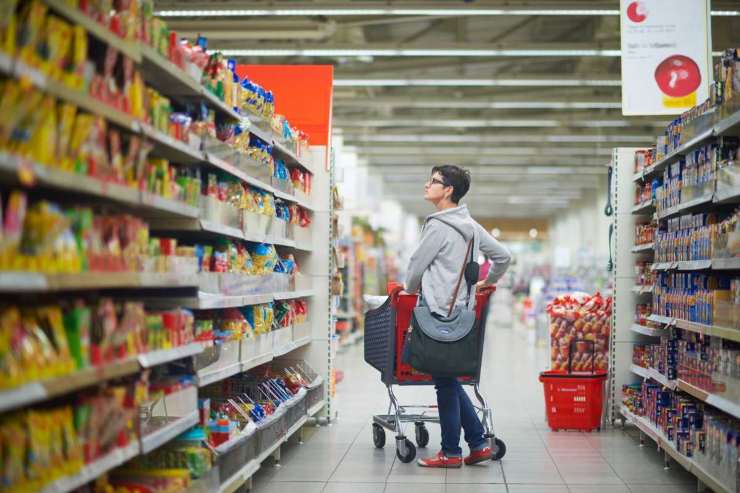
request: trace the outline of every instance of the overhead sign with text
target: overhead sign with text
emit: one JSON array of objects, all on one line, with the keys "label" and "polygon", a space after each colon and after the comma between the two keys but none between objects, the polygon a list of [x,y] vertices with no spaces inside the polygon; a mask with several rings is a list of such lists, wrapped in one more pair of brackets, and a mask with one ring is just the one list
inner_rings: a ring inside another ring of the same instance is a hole
[{"label": "overhead sign with text", "polygon": [[620,0],[621,12],[622,111],[624,115],[669,115],[678,114],[704,101],[708,97],[711,73],[710,11],[709,0]]}]

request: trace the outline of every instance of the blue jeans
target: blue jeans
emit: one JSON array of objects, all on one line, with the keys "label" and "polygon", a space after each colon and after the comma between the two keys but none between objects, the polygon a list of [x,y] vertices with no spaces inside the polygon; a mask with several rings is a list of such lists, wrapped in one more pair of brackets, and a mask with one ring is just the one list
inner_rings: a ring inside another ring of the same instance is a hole
[{"label": "blue jeans", "polygon": [[462,427],[465,433],[465,439],[471,450],[479,450],[488,444],[484,435],[485,431],[481,422],[478,417],[470,399],[456,378],[450,377],[434,377],[438,406],[442,439],[441,447],[444,454],[449,457],[458,457],[463,454],[459,444]]}]

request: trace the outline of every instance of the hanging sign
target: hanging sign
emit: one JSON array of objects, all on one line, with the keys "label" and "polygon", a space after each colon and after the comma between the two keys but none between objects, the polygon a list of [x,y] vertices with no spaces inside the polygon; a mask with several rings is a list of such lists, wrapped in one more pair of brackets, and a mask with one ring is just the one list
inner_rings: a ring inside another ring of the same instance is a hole
[{"label": "hanging sign", "polygon": [[622,111],[624,115],[669,115],[678,114],[706,100],[709,94],[711,71],[711,37],[709,0],[620,0],[622,88]]}]

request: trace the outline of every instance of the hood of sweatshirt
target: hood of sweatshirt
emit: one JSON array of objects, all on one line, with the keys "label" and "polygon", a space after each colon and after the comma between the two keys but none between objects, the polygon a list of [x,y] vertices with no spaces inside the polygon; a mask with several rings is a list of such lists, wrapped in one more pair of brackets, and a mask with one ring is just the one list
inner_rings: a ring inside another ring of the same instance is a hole
[{"label": "hood of sweatshirt", "polygon": [[432,220],[438,220],[448,225],[463,235],[466,242],[475,237],[475,224],[465,203],[456,207],[436,212],[428,216],[425,221],[425,225]]}]

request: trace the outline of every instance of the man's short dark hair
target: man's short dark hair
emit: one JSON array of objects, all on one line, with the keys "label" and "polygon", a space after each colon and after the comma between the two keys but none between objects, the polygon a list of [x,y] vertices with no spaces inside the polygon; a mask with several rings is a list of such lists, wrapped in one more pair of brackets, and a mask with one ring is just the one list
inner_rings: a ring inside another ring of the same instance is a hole
[{"label": "man's short dark hair", "polygon": [[446,186],[453,186],[453,192],[450,200],[456,204],[465,196],[469,189],[471,180],[469,171],[460,167],[453,165],[434,166],[431,174],[438,173],[443,177]]}]

